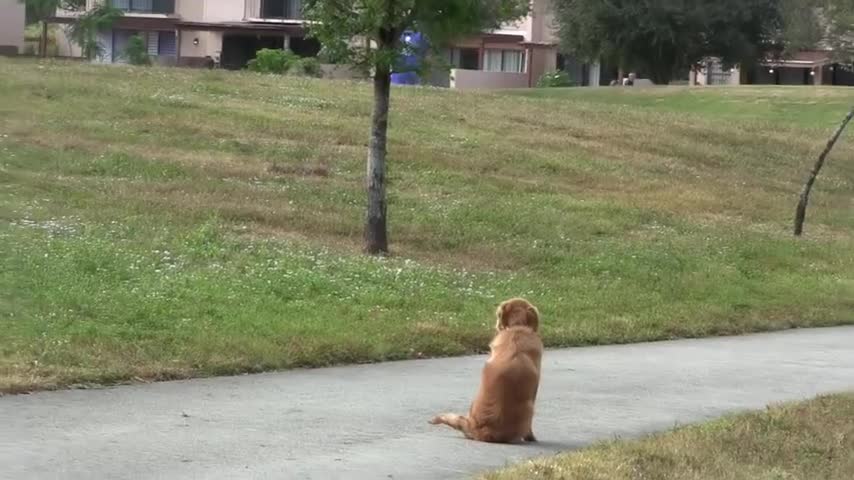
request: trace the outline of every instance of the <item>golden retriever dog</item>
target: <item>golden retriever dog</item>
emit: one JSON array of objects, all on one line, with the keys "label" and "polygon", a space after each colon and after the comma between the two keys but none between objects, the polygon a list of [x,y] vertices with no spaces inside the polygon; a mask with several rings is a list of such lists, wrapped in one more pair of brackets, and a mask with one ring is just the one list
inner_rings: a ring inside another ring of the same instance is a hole
[{"label": "golden retriever dog", "polygon": [[493,443],[537,442],[531,427],[539,383],[543,345],[537,332],[539,325],[539,311],[531,304],[520,297],[502,302],[497,310],[496,335],[490,343],[490,355],[482,371],[480,387],[470,409],[468,416],[449,414],[438,415],[429,422],[434,425],[444,424],[460,431],[469,439]]}]

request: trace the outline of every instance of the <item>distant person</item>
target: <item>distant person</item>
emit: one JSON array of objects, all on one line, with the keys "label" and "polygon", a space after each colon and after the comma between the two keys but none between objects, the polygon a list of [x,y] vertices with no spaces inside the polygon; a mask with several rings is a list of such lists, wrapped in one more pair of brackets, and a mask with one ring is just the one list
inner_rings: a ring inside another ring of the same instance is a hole
[{"label": "distant person", "polygon": [[635,73],[629,73],[628,77],[626,77],[623,81],[623,86],[634,86],[636,75]]}]

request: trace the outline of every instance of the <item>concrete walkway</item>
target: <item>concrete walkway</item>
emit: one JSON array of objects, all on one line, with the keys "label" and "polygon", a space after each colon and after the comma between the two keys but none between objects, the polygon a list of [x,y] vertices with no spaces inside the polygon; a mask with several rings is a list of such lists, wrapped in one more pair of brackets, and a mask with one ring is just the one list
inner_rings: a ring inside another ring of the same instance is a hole
[{"label": "concrete walkway", "polygon": [[729,338],[547,351],[534,430],[542,443],[535,446],[488,445],[466,441],[450,429],[430,426],[426,421],[438,411],[465,411],[472,397],[484,357],[416,361],[111,388],[101,390],[51,392],[0,398],[0,478],[7,479],[424,479],[455,479],[538,455],[576,448],[617,436],[634,436],[743,409],[761,408],[770,402],[807,398],[819,394],[854,389],[854,327],[844,327]]}]

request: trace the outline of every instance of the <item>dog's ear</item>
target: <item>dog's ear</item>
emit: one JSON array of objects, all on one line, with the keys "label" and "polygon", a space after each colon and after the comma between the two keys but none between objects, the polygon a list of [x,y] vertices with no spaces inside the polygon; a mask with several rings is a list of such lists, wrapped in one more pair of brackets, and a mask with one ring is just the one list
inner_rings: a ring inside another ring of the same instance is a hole
[{"label": "dog's ear", "polygon": [[496,330],[499,331],[504,330],[507,326],[507,315],[509,307],[510,307],[509,302],[504,301],[498,307],[496,311]]},{"label": "dog's ear", "polygon": [[537,308],[529,304],[526,314],[526,318],[527,324],[534,332],[538,331],[539,323],[539,313]]}]

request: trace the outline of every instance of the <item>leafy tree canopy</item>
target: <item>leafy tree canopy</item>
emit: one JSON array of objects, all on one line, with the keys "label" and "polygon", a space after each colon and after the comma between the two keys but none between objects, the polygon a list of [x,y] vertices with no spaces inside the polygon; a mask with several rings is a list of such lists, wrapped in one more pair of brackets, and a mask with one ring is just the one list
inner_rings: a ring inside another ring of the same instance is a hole
[{"label": "leafy tree canopy", "polygon": [[783,26],[779,0],[554,0],[560,40],[564,50],[589,61],[602,60],[622,67],[643,70],[657,83],[664,83],[708,56],[720,57],[725,63],[750,63],[778,48],[774,38]]}]

